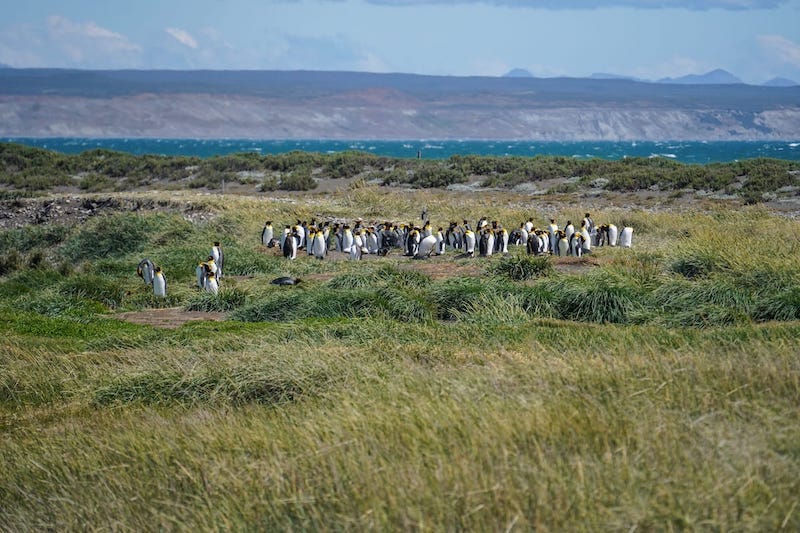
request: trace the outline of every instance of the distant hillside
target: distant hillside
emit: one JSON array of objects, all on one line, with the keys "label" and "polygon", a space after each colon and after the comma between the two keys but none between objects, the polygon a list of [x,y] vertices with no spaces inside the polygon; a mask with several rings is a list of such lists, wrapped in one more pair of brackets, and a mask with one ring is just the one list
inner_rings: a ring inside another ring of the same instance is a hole
[{"label": "distant hillside", "polygon": [[764,87],[745,85],[659,84],[616,79],[540,78],[528,77],[460,77],[342,72],[277,71],[95,71],[46,69],[0,69],[0,136],[36,136],[220,138],[419,139],[636,140],[800,139],[800,87]]},{"label": "distant hillside", "polygon": [[775,77],[765,82],[763,85],[769,87],[792,87],[800,85],[799,83],[793,80],[785,78],[779,77]]},{"label": "distant hillside", "polygon": [[686,84],[743,84],[743,81],[729,72],[722,69],[717,69],[701,75],[688,75],[677,78],[665,78],[658,81],[661,83]]}]

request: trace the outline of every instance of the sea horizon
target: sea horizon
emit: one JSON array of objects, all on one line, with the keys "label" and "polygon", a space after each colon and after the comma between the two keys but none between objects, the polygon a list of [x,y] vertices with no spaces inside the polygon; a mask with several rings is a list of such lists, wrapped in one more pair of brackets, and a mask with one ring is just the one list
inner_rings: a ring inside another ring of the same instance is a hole
[{"label": "sea horizon", "polygon": [[88,150],[103,149],[141,155],[186,156],[205,158],[236,153],[258,153],[264,155],[274,155],[296,151],[330,154],[348,151],[358,151],[386,157],[411,158],[446,159],[454,155],[499,156],[557,156],[587,159],[595,158],[615,160],[631,157],[660,157],[685,163],[700,164],[728,162],[761,157],[800,161],[800,140],[742,141],[572,141],[417,139],[394,140],[358,139],[341,140],[317,139],[151,138],[145,137],[96,138],[92,137],[2,137],[0,141],[47,149],[66,154],[77,154]]}]

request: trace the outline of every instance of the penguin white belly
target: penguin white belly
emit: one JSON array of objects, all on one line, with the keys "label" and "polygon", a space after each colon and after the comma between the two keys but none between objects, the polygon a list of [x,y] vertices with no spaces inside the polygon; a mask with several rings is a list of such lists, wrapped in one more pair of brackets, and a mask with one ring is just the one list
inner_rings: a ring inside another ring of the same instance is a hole
[{"label": "penguin white belly", "polygon": [[561,256],[565,256],[568,254],[569,248],[569,243],[567,239],[563,238],[558,240],[558,255]]},{"label": "penguin white belly", "polygon": [[266,227],[262,232],[262,243],[264,246],[268,246],[272,239],[274,234],[273,229],[272,227]]},{"label": "penguin white belly", "polygon": [[529,236],[529,232],[527,231],[523,228],[520,232],[520,239],[518,243],[516,244],[521,245],[525,245],[528,241]]},{"label": "penguin white belly", "polygon": [[342,242],[342,246],[344,251],[349,251],[353,245],[354,240],[352,234],[348,232],[346,232],[343,237]]},{"label": "penguin white belly", "polygon": [[474,254],[476,242],[475,236],[473,232],[469,232],[465,234],[466,252],[469,254]]},{"label": "penguin white belly", "polygon": [[314,240],[312,246],[313,250],[313,254],[316,258],[321,259],[325,256],[326,249],[324,237],[317,235]]},{"label": "penguin white belly", "polygon": [[427,257],[431,255],[436,244],[436,239],[433,235],[429,235],[422,239],[418,247],[416,257]]},{"label": "penguin white belly", "polygon": [[585,227],[581,232],[582,236],[584,237],[584,241],[582,245],[583,248],[587,250],[591,250],[591,236],[589,232]]},{"label": "penguin white belly", "polygon": [[487,246],[486,255],[487,257],[492,255],[494,250],[495,240],[495,236],[490,234],[487,241]]},{"label": "penguin white belly", "polygon": [[207,279],[206,284],[205,290],[210,293],[217,295],[219,288],[216,278],[212,276]]},{"label": "penguin white belly", "polygon": [[620,246],[628,248],[632,247],[632,241],[633,227],[625,227],[622,231],[619,238],[620,242]]},{"label": "penguin white belly", "polygon": [[163,275],[156,275],[153,281],[154,295],[160,297],[166,297],[166,281]]},{"label": "penguin white belly", "polygon": [[611,246],[616,246],[618,238],[618,228],[614,225],[610,225],[608,229],[608,244]]}]

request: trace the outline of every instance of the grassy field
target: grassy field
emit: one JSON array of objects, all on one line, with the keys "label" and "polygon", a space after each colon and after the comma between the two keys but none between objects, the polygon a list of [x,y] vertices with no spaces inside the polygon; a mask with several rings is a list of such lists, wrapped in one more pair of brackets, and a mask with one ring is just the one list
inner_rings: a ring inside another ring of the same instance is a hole
[{"label": "grassy field", "polygon": [[[0,481],[0,530],[185,530],[800,531],[800,223],[759,207],[708,201],[689,209],[614,207],[601,199],[434,191],[402,191],[360,184],[346,191],[258,198],[188,194],[171,203],[166,193],[127,194],[126,198],[154,199],[160,208],[94,216],[79,224],[30,225],[0,232]],[[436,225],[486,215],[512,229],[531,216],[539,226],[554,216],[561,224],[590,210],[595,221],[634,227],[634,248],[598,248],[588,258],[532,261],[518,248],[508,257],[457,259],[452,253],[423,262],[394,255],[357,262],[301,256],[291,263],[262,247],[258,239],[265,219],[281,224],[304,218],[415,221],[424,204]],[[192,286],[195,266],[215,240],[221,240],[229,264],[219,297],[198,293]],[[165,310],[224,312],[224,321],[197,321],[166,329],[119,319],[131,313],[154,316]],[[157,300],[135,275],[136,263],[145,256],[164,268],[169,281],[168,298]],[[300,276],[305,282],[292,288],[268,283],[280,275]]]}]

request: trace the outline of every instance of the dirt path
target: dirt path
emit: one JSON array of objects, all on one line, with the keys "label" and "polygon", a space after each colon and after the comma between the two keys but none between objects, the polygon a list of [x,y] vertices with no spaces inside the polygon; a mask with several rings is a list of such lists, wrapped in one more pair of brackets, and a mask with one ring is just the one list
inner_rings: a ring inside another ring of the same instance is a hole
[{"label": "dirt path", "polygon": [[225,319],[226,314],[221,312],[186,311],[179,307],[175,308],[151,309],[141,311],[120,313],[112,316],[115,318],[133,323],[168,329],[175,329],[190,321],[221,321]]}]

